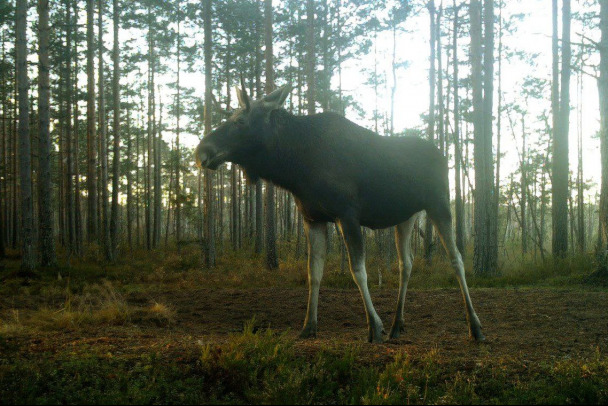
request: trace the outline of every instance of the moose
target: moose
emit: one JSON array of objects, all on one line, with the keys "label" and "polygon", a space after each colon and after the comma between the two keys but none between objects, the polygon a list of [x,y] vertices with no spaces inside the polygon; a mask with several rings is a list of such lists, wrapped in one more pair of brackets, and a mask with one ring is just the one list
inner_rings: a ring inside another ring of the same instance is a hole
[{"label": "moose", "polygon": [[305,116],[295,116],[282,107],[291,90],[291,85],[286,85],[255,101],[250,98],[243,85],[237,92],[240,107],[218,128],[204,136],[194,153],[198,167],[214,170],[226,161],[239,165],[251,183],[263,178],[292,193],[304,220],[308,244],[308,277],[309,293],[306,317],[300,338],[315,337],[317,332],[317,309],[326,253],[327,224],[333,222],[338,226],[347,250],[351,273],[363,299],[368,327],[368,342],[383,342],[383,324],[373,305],[368,287],[362,226],[374,229],[394,227],[399,261],[400,282],[396,311],[389,338],[398,338],[405,331],[404,308],[407,287],[412,268],[411,238],[418,213],[424,210],[435,226],[455,270],[465,304],[470,338],[480,341],[484,340],[480,322],[472,303],[466,281],[463,261],[455,242],[450,209],[447,160],[431,142],[418,137],[383,137],[352,122],[339,114],[328,112]]}]

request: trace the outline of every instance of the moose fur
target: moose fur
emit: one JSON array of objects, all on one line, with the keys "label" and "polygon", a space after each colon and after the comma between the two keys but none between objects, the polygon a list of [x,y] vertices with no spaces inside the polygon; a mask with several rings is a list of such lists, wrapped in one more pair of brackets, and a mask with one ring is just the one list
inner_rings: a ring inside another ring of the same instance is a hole
[{"label": "moose fur", "polygon": [[415,137],[382,137],[335,113],[324,113],[307,116],[295,116],[281,108],[292,87],[285,86],[257,101],[251,101],[244,89],[236,89],[241,108],[223,124],[203,138],[195,153],[199,165],[213,170],[228,160],[241,166],[249,180],[255,182],[260,178],[270,181],[292,193],[303,216],[308,240],[309,302],[302,337],[316,336],[318,297],[325,259],[327,222],[334,222],[338,225],[348,251],[350,268],[364,301],[369,331],[369,341],[382,342],[383,325],[373,306],[367,283],[364,246],[360,227],[383,228],[394,226],[399,257],[400,283],[397,310],[390,334],[390,338],[398,338],[404,329],[403,313],[407,286],[412,266],[411,237],[417,214],[425,210],[436,226],[458,277],[467,312],[470,336],[478,340],[484,339],[467,287],[462,259],[456,247],[451,221],[447,160],[431,142]]}]

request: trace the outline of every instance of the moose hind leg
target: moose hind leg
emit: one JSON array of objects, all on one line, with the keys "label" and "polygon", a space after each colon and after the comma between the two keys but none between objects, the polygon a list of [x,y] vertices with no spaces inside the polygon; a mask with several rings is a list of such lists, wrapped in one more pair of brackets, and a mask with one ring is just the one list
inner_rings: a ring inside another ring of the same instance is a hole
[{"label": "moose hind leg", "polygon": [[300,335],[301,338],[306,338],[315,337],[317,332],[317,314],[320,284],[323,274],[326,252],[327,223],[322,222],[316,223],[305,222],[305,229],[308,241],[308,273],[309,293],[307,313],[303,329]]},{"label": "moose hind leg", "polygon": [[368,327],[368,341],[375,343],[382,343],[384,330],[381,319],[375,311],[369,291],[367,281],[367,276],[365,264],[365,256],[363,239],[360,226],[358,222],[350,220],[349,221],[341,220],[338,222],[347,250],[351,272],[363,299],[365,308]]},{"label": "moose hind leg", "polygon": [[399,291],[395,316],[389,337],[393,339],[399,338],[401,334],[405,330],[404,315],[404,308],[407,288],[412,268],[411,237],[418,215],[416,214],[407,221],[396,226],[395,229],[396,244],[399,263],[399,272],[400,276]]},{"label": "moose hind leg", "polygon": [[461,255],[456,245],[453,227],[451,221],[451,214],[441,216],[431,216],[436,226],[444,246],[447,251],[459,283],[466,308],[467,319],[469,324],[469,336],[477,341],[484,341],[485,338],[482,332],[481,324],[473,306],[466,281],[464,266]]}]

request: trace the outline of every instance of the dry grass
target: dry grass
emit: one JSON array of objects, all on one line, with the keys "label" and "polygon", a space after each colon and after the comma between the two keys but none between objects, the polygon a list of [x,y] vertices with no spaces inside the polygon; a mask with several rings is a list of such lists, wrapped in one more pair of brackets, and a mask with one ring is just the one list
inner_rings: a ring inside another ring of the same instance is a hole
[{"label": "dry grass", "polygon": [[[132,323],[145,323],[149,322],[158,325],[174,323],[175,312],[170,306],[157,302],[144,306],[133,305],[128,302],[118,288],[108,281],[104,281],[100,284],[85,285],[81,293],[72,293],[68,286],[63,292],[64,300],[58,305],[46,304],[34,309],[10,309],[0,312],[0,334],[8,334],[31,333],[37,331],[61,331],[78,329],[90,326],[117,326]],[[58,293],[56,289],[46,289],[44,293],[46,298],[56,298]]]}]

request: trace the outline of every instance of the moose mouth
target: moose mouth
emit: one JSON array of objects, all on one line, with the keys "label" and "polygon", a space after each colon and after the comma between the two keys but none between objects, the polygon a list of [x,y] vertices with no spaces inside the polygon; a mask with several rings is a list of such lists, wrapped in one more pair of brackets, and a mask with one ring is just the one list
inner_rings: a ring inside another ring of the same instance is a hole
[{"label": "moose mouth", "polygon": [[216,170],[219,166],[225,162],[225,159],[228,154],[227,152],[222,152],[224,153],[219,153],[213,156],[208,156],[204,153],[198,156],[198,162],[200,167],[212,170]]}]

